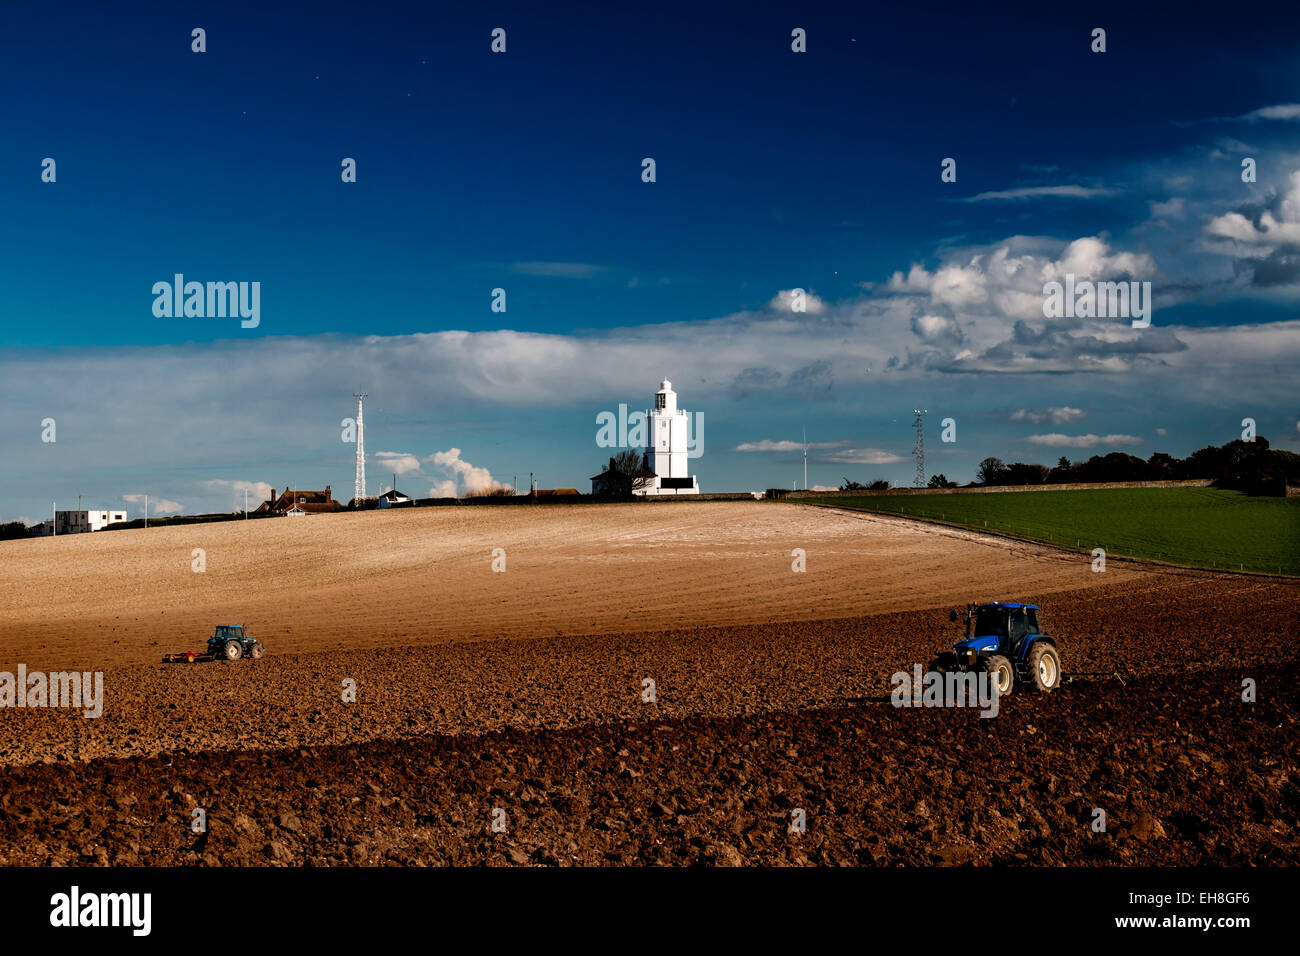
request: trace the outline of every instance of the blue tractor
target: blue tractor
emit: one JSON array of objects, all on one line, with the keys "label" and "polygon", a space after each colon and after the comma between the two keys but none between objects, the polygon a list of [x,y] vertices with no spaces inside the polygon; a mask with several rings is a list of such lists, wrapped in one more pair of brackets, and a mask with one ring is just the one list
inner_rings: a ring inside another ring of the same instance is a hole
[{"label": "blue tractor", "polygon": [[[1046,693],[1058,688],[1062,677],[1061,662],[1055,640],[1040,630],[1036,605],[1012,603],[970,604],[965,612],[966,630],[964,639],[956,643],[951,651],[940,654],[928,667],[933,671],[984,671],[996,680],[1000,696],[1010,694],[1018,682],[1035,691]],[[958,611],[951,611],[949,619],[955,622],[960,619]]]}]

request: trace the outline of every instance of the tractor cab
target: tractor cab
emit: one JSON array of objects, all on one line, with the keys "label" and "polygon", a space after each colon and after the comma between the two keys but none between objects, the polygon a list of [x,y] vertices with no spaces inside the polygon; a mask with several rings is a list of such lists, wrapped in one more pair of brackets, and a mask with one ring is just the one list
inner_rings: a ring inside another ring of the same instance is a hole
[{"label": "tractor cab", "polygon": [[[932,663],[932,670],[987,670],[998,679],[1000,694],[1010,693],[1017,680],[1025,681],[1040,691],[1050,691],[1059,684],[1061,675],[1060,662],[1055,640],[1039,630],[1037,605],[999,602],[969,605],[965,612],[965,637]],[[951,611],[950,620],[959,621],[958,611]]]},{"label": "tractor cab", "polygon": [[234,661],[246,656],[256,660],[263,656],[263,646],[251,636],[243,625],[217,625],[214,634],[208,641],[208,651],[215,658]]},{"label": "tractor cab", "polygon": [[[991,650],[995,648],[1001,653],[1017,657],[1026,639],[1032,635],[1038,635],[1037,606],[999,603],[970,606],[967,613],[966,644],[978,650]],[[953,612],[954,620],[957,612]]]}]

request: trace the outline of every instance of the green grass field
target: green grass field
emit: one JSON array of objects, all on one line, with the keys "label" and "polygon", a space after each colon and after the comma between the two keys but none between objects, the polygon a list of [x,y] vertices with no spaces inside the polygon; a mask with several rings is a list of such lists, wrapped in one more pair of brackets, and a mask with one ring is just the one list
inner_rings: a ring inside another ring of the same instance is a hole
[{"label": "green grass field", "polygon": [[1141,488],[975,494],[841,497],[801,500],[806,503],[924,518],[961,526],[1000,532],[1088,552],[1102,547],[1109,557],[1135,557],[1197,567],[1300,575],[1300,498],[1252,497],[1239,492],[1206,488]]}]

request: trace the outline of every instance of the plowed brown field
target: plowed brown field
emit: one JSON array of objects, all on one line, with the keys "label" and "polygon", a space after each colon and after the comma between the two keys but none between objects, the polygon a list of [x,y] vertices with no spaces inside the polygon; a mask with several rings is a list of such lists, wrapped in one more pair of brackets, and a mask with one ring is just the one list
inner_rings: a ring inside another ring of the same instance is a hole
[{"label": "plowed brown field", "polygon": [[[1296,657],[1298,583],[1118,564],[1094,574],[1086,557],[898,520],[777,504],[726,503],[438,509],[153,529],[0,544],[0,668],[104,670],[105,716],[89,720],[66,710],[0,710],[0,863],[967,863],[1300,863]],[[968,710],[889,707],[890,674],[922,662],[959,635],[946,611],[971,599],[1035,600],[1075,679],[1045,699],[1013,694],[992,720]],[[215,622],[247,622],[269,646],[261,662],[159,665],[161,652],[201,646]],[[208,833],[189,831],[192,808],[208,812]],[[506,549],[507,572],[491,571],[492,549]],[[1258,702],[1241,701],[1245,677],[1258,682]],[[788,832],[795,809],[806,812],[807,832]],[[1092,832],[1093,809],[1106,810],[1108,832]],[[791,571],[794,548],[806,551],[807,573]],[[205,550],[207,571],[192,572],[193,548]],[[656,702],[641,701],[644,678],[655,680]],[[344,680],[356,681],[356,702],[341,699]],[[497,808],[507,829],[490,831]]]}]

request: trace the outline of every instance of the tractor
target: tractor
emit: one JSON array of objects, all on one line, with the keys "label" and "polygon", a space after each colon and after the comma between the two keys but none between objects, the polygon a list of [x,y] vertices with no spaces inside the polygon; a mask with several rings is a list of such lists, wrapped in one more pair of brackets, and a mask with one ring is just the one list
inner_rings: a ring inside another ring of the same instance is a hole
[{"label": "tractor", "polygon": [[166,655],[163,662],[189,662],[221,660],[235,661],[245,657],[257,660],[264,656],[265,649],[261,642],[252,637],[243,625],[217,625],[213,636],[208,639],[206,651],[192,651]]},{"label": "tractor", "polygon": [[[1058,688],[1062,677],[1061,663],[1055,640],[1039,630],[1036,605],[1012,603],[971,603],[965,611],[966,630],[964,639],[956,643],[951,651],[940,654],[929,666],[929,670],[938,672],[959,671],[987,672],[996,681],[1000,696],[1011,694],[1017,682],[1039,692],[1046,693]],[[961,618],[956,610],[950,612],[950,620],[956,622]]]}]

